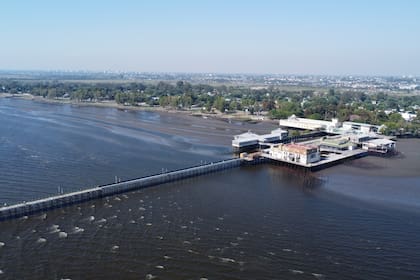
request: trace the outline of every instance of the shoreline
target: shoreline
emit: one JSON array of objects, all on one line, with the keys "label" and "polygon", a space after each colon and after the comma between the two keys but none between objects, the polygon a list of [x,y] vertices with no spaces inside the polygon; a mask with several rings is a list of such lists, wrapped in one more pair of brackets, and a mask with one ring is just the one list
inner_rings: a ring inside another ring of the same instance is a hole
[{"label": "shoreline", "polygon": [[[148,112],[158,114],[163,123],[169,125],[160,125],[160,121],[154,122],[148,122],[138,121],[129,124],[132,129],[145,129],[154,138],[154,132],[164,133],[178,137],[187,137],[189,143],[197,143],[203,145],[230,147],[233,136],[250,130],[256,133],[263,134],[278,127],[278,121],[252,121],[245,119],[232,118],[232,115],[224,118],[219,115],[211,114],[207,115],[199,114],[187,111],[169,110],[162,108],[145,108],[141,107],[125,106],[111,102],[96,103],[74,102],[67,100],[53,100],[34,96],[27,94],[16,95],[0,93],[0,98],[8,98],[17,100],[26,100],[34,104],[55,104],[60,106],[65,104],[79,108],[84,108],[91,107],[91,111],[95,108],[106,108],[123,112]],[[88,117],[93,121],[103,120],[105,112]],[[119,125],[118,120],[109,119],[105,120],[111,125]]]},{"label": "shoreline", "polygon": [[262,122],[267,123],[277,124],[279,120],[273,120],[265,117],[240,114],[206,113],[200,111],[184,110],[179,110],[172,108],[167,108],[159,106],[155,107],[149,106],[136,106],[119,104],[113,100],[114,101],[106,101],[84,102],[67,99],[50,99],[40,96],[35,96],[27,93],[21,94],[0,93],[0,98],[12,98],[28,100],[45,103],[54,104],[65,104],[79,106],[106,108],[112,108],[120,110],[143,111],[155,112],[159,113],[180,114],[195,117],[200,117],[225,121],[237,121],[253,123],[258,123]]}]

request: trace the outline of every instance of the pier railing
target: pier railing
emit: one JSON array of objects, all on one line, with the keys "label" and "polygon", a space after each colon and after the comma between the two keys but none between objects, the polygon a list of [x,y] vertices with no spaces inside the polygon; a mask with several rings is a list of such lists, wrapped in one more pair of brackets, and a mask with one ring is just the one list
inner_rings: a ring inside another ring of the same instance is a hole
[{"label": "pier railing", "polygon": [[143,188],[172,182],[228,169],[238,167],[242,164],[243,159],[235,158],[233,159],[223,160],[171,171],[119,182],[100,186],[84,190],[53,196],[46,198],[17,204],[0,208],[0,220],[15,218],[55,208],[58,208],[99,198]]}]

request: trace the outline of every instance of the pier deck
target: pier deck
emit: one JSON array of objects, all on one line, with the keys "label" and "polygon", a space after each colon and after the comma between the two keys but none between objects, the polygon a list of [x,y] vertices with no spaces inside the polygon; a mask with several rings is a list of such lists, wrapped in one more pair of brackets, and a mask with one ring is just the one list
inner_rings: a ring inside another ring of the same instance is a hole
[{"label": "pier deck", "polygon": [[283,160],[272,156],[267,153],[261,153],[261,157],[263,157],[271,160],[290,164],[310,169],[311,170],[317,170],[325,168],[339,163],[344,160],[362,157],[367,155],[369,153],[365,150],[355,149],[357,150],[351,150],[345,151],[341,153],[329,152],[330,154],[321,156],[321,160],[317,162],[305,164],[299,162]]}]

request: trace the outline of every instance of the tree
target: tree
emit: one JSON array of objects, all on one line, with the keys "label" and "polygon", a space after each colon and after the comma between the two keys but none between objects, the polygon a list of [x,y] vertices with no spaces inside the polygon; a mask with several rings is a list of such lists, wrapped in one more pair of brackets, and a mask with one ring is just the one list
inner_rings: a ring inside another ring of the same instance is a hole
[{"label": "tree", "polygon": [[375,122],[378,124],[382,124],[389,120],[387,113],[386,115],[386,113],[382,111],[378,111],[376,114],[376,118]]},{"label": "tree", "polygon": [[269,111],[275,109],[275,104],[274,100],[270,99],[268,100],[264,100],[262,104],[262,109],[265,111]]},{"label": "tree", "polygon": [[402,118],[401,114],[397,113],[391,113],[388,117],[389,121],[394,123],[398,123],[406,121]]},{"label": "tree", "polygon": [[221,96],[217,96],[214,102],[213,107],[214,107],[221,112],[224,112],[226,108],[226,104],[225,99]]}]

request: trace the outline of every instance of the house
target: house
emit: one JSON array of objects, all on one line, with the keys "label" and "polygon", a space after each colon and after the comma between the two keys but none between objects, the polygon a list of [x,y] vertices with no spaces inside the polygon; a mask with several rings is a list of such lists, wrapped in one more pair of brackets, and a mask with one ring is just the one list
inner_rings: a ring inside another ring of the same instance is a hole
[{"label": "house", "polygon": [[417,117],[418,116],[414,113],[408,112],[404,112],[400,113],[400,114],[405,121],[411,121]]}]

